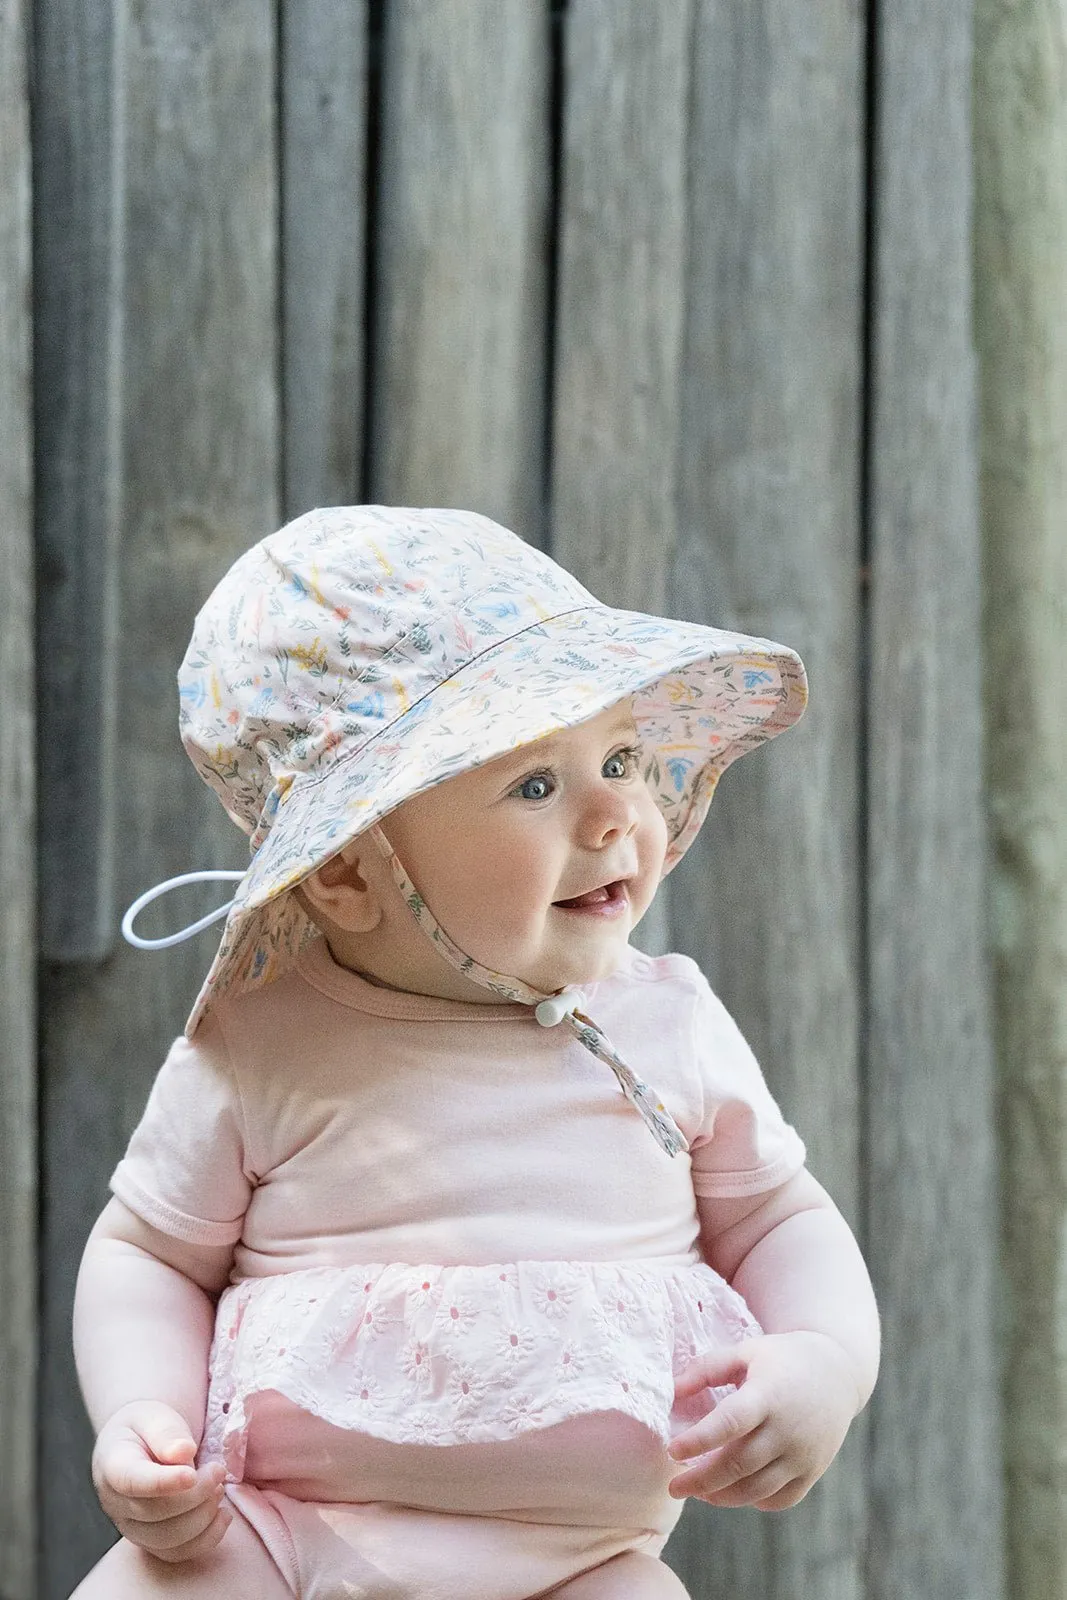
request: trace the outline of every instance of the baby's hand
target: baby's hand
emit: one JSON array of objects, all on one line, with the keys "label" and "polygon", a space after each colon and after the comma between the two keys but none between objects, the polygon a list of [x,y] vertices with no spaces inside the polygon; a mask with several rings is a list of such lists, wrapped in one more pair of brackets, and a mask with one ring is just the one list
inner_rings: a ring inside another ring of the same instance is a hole
[{"label": "baby's hand", "polygon": [[822,1475],[838,1451],[862,1399],[843,1350],[829,1335],[809,1332],[761,1335],[723,1352],[708,1352],[692,1361],[676,1382],[677,1395],[692,1395],[704,1387],[734,1382],[740,1386],[700,1421],[673,1440],[667,1452],[673,1459],[695,1463],[670,1481],[672,1497],[694,1496],[720,1507],[755,1506],[762,1510],[779,1510],[795,1505]]},{"label": "baby's hand", "polygon": [[98,1436],[92,1458],[92,1477],[102,1508],[125,1538],[165,1562],[178,1563],[207,1553],[219,1543],[231,1521],[230,1509],[222,1505],[224,1470],[220,1464],[197,1470],[193,1465],[197,1449],[184,1419],[173,1408],[153,1400],[126,1404],[108,1420]]}]

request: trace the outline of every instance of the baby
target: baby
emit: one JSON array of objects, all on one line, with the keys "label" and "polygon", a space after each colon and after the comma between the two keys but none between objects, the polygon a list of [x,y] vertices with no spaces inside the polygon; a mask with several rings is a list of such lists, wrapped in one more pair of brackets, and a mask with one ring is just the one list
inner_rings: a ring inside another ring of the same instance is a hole
[{"label": "baby", "polygon": [[652,1600],[686,1593],[660,1555],[686,1498],[773,1510],[794,1505],[827,1468],[876,1379],[879,1326],[868,1276],[848,1226],[813,1176],[737,1028],[689,957],[639,955],[628,938],[697,831],[725,766],[799,717],[806,688],[798,657],[772,642],[605,607],[547,557],[473,513],[361,507],[310,512],[241,556],[201,611],[180,675],[183,739],[195,765],[251,840],[252,860],[229,907],[223,941],[184,1031],[168,1053],[86,1248],[75,1299],[75,1351],[95,1434],[93,1482],[122,1537],[76,1590],[78,1600],[169,1598],[432,1600]]}]

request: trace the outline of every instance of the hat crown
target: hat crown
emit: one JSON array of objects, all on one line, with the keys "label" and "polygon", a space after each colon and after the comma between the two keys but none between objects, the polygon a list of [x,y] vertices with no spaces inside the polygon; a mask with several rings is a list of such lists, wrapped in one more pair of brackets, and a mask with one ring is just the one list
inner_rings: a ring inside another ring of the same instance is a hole
[{"label": "hat crown", "polygon": [[182,741],[196,768],[240,827],[254,837],[268,825],[272,799],[296,774],[308,774],[381,734],[397,717],[410,715],[432,690],[494,645],[562,612],[599,603],[580,583],[545,555],[487,518],[471,512],[362,506],[320,509],[305,514],[246,551],[217,585],[198,615],[178,677]]}]

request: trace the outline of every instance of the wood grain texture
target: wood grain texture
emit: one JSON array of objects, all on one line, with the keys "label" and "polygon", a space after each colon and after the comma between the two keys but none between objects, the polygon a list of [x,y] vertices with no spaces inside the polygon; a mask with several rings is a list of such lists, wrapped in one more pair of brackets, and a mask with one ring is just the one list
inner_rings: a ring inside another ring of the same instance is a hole
[{"label": "wood grain texture", "polygon": [[985,848],[982,790],[980,577],[975,410],[970,316],[972,7],[962,0],[934,8],[901,0],[878,11],[871,443],[872,609],[868,739],[870,972],[867,1165],[870,1252],[883,1311],[886,1356],[873,1410],[870,1463],[873,1516],[868,1579],[870,1600],[996,1600],[1004,1593],[997,1389],[993,1100],[985,951]]},{"label": "wood grain texture", "polygon": [[35,408],[38,697],[42,728],[38,772],[40,948],[50,960],[99,960],[113,946],[115,670],[119,448],[116,427],[121,384],[119,267],[115,202],[116,121],[121,105],[121,82],[115,75],[116,8],[67,0],[45,0],[34,8],[34,380]]},{"label": "wood grain texture", "polygon": [[359,499],[363,438],[363,330],[368,41],[367,0],[282,0],[280,11],[281,201],[281,338],[284,427],[284,515],[287,519],[315,506],[353,503]]},{"label": "wood grain texture", "polygon": [[[605,602],[625,608],[663,613],[675,540],[676,468],[685,265],[685,191],[692,0],[667,0],[655,8],[637,0],[575,0],[566,15],[562,155],[555,339],[556,364],[552,422],[552,554]],[[635,941],[652,954],[668,946],[668,889],[665,885],[642,924]]]},{"label": "wood grain texture", "polygon": [[546,273],[549,128],[548,15],[542,0],[393,0],[385,14],[374,346],[375,398],[372,425],[371,495],[388,503],[461,506],[491,515],[536,544],[542,540]]},{"label": "wood grain texture", "polygon": [[1005,1282],[1003,1344],[1008,1593],[1017,1600],[1067,1593],[1067,1364],[1067,1312],[1057,1288],[1065,1273],[1064,1233],[1067,1220],[1067,1003],[1062,980],[1067,961],[1067,728],[1063,717],[1067,680],[1063,643],[1067,598],[1067,12],[1063,0],[980,0],[975,12],[976,334],[980,365],[989,806],[992,826],[992,929],[996,959],[996,1008]]},{"label": "wood grain texture", "polygon": [[[692,57],[687,292],[679,446],[679,508],[670,608],[679,615],[781,640],[800,650],[811,676],[812,704],[801,727],[727,773],[702,835],[672,879],[674,942],[700,961],[754,1046],[773,1090],[809,1144],[809,1164],[861,1234],[859,737],[862,685],[859,584],[863,253],[863,19],[856,5],[809,6],[771,0],[743,7],[698,0]],[[803,1504],[781,1519],[691,1505],[671,1545],[672,1559],[697,1600],[739,1595],[784,1600],[808,1594],[850,1600],[862,1595],[866,1511],[861,1420],[834,1466]]]},{"label": "wood grain texture", "polygon": [[[126,11],[115,74],[124,86],[121,157],[123,370],[120,413],[122,474],[121,606],[116,667],[123,700],[116,759],[121,778],[115,822],[121,843],[113,917],[142,889],[181,869],[247,862],[247,845],[197,778],[178,741],[175,676],[198,605],[238,552],[277,524],[278,509],[276,60],[274,7],[266,0],[233,0],[222,9],[205,0],[145,0]],[[120,947],[100,966],[47,967],[43,979],[43,1056],[45,1120],[44,1349],[41,1421],[44,1472],[52,1488],[53,1532],[43,1551],[42,1600],[62,1600],[114,1534],[96,1508],[88,1476],[90,1437],[76,1393],[70,1350],[70,1311],[76,1268],[86,1234],[107,1197],[107,1179],[137,1119],[166,1048],[180,1029],[218,938],[216,930],[175,950],[152,954]],[[143,921],[145,933],[180,926],[184,915],[222,898],[208,889],[203,898],[176,896]],[[105,281],[80,286],[85,301],[110,293]]]},{"label": "wood grain texture", "polygon": [[27,69],[29,13],[20,0],[0,2],[0,254],[0,550],[0,681],[4,685],[0,732],[0,1092],[0,1480],[0,1591],[7,1600],[35,1600],[36,1576],[37,1158],[36,982],[35,939],[35,737],[33,617],[30,270],[30,149]]}]

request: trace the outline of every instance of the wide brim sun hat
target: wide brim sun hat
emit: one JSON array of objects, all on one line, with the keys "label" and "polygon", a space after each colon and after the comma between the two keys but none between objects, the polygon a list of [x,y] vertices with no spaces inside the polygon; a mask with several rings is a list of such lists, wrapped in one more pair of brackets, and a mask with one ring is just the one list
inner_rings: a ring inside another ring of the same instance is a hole
[{"label": "wide brim sun hat", "polygon": [[309,511],[243,553],[200,609],[179,675],[182,740],[198,771],[251,841],[252,857],[229,909],[220,945],[185,1027],[189,1037],[220,997],[276,980],[317,931],[291,890],[405,800],[449,778],[585,720],[631,696],[647,780],[668,826],[667,872],[695,838],[722,773],[735,759],[794,724],[807,702],[801,658],[786,646],[730,631],[606,606],[549,557],[485,517],[468,511],[357,506]]}]

